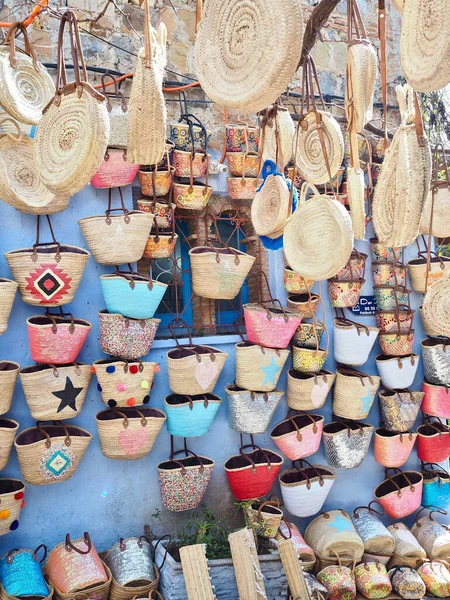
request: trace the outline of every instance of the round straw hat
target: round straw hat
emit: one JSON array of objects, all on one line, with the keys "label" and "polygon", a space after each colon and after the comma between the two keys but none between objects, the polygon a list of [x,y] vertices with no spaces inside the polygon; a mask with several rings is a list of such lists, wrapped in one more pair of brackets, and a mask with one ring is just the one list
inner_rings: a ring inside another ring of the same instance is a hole
[{"label": "round straw hat", "polygon": [[444,88],[450,81],[450,37],[448,33],[450,29],[450,3],[446,0],[407,0],[404,4],[403,17],[400,41],[400,59],[403,72],[408,82],[416,91],[429,92]]},{"label": "round straw hat", "polygon": [[248,113],[260,111],[274,102],[286,88],[296,72],[300,57],[303,35],[301,0],[278,0],[274,3],[263,0],[253,0],[247,3],[240,0],[208,0],[195,42],[195,59],[197,76],[206,94],[215,102],[229,108],[236,108]]},{"label": "round straw hat", "polygon": [[423,321],[426,322],[428,328],[434,331],[437,335],[450,337],[450,276],[448,275],[436,281],[428,290],[425,295],[422,308]]}]

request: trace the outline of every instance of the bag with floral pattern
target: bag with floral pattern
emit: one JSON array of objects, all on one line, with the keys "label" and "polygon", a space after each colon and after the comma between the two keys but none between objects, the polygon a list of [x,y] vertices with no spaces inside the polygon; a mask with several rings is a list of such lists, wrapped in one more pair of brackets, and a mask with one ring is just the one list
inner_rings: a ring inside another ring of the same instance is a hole
[{"label": "bag with floral pattern", "polygon": [[357,591],[366,598],[371,599],[379,599],[386,598],[392,591],[392,586],[385,566],[378,561],[374,562],[365,562],[357,566],[354,573]]},{"label": "bag with floral pattern", "polygon": [[338,565],[331,565],[324,568],[317,574],[317,580],[326,587],[329,593],[328,600],[355,600],[356,596],[356,587],[354,573],[354,563],[353,568],[347,567],[342,565],[341,560],[338,554],[334,553],[338,561]]},{"label": "bag with floral pattern", "polygon": [[450,566],[446,561],[437,560],[424,562],[417,570],[425,584],[427,593],[433,596],[441,598],[445,598],[450,596]]}]

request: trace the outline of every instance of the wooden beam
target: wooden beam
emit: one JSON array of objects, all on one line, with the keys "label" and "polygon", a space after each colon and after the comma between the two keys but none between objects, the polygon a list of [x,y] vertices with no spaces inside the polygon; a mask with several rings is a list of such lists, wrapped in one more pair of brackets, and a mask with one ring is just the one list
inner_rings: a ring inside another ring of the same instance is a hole
[{"label": "wooden beam", "polygon": [[302,66],[306,57],[311,51],[319,35],[320,30],[326,23],[331,14],[336,7],[340,0],[321,0],[319,4],[314,9],[306,25],[304,34],[302,51],[299,66]]}]

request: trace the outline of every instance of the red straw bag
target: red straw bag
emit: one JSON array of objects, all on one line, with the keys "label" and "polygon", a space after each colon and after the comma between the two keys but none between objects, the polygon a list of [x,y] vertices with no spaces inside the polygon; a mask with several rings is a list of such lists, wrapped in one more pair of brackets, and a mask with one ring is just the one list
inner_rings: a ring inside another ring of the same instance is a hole
[{"label": "red straw bag", "polygon": [[[385,470],[386,479],[375,489],[374,495],[385,511],[388,516],[396,519],[405,517],[411,514],[417,510],[421,504],[423,483],[423,478],[422,474],[416,471],[402,471],[397,468]],[[391,477],[388,474],[388,470],[394,470],[395,474]]]},{"label": "red straw bag", "polygon": [[[251,444],[243,445],[243,438],[241,433],[241,443],[239,455],[230,457],[225,463],[224,467],[231,490],[236,499],[242,501],[263,497],[269,493],[276,479],[284,460],[279,454],[267,449],[263,449],[255,445],[254,440],[251,434]],[[245,453],[244,448],[252,448],[251,453]]]},{"label": "red straw bag", "polygon": [[428,416],[424,418],[424,422],[417,430],[418,437],[417,444],[417,457],[424,462],[433,463],[437,463],[445,461],[450,457],[450,429],[437,418]]},{"label": "red straw bag", "polygon": [[69,313],[65,313],[61,310],[60,314],[54,315],[47,312],[41,316],[34,316],[27,319],[27,325],[31,357],[37,363],[60,365],[76,362],[79,353],[92,327],[90,322],[80,319],[76,319]]}]

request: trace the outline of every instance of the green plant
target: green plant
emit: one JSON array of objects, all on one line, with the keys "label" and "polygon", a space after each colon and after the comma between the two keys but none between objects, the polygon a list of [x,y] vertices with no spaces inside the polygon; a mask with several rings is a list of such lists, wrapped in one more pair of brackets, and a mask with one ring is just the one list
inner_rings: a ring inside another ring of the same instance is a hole
[{"label": "green plant", "polygon": [[432,144],[440,142],[446,146],[450,137],[450,109],[449,100],[447,99],[445,90],[439,90],[434,92],[424,93],[421,96],[424,126],[426,133]]}]

